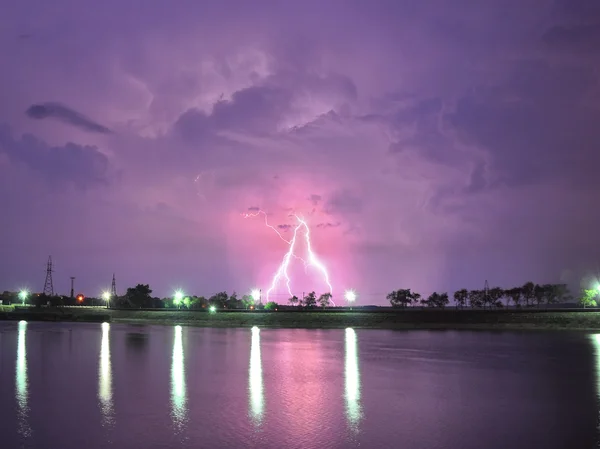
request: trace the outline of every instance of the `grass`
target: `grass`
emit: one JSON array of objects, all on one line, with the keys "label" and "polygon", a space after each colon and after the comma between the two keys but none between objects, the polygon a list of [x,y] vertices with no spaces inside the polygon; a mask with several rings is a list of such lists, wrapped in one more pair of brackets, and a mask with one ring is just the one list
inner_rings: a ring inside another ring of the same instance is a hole
[{"label": "grass", "polygon": [[374,311],[307,311],[249,312],[219,311],[212,313],[201,311],[161,310],[109,310],[102,308],[72,308],[59,310],[47,309],[40,311],[21,311],[17,309],[13,311],[0,310],[0,318],[7,319],[85,321],[109,321],[117,323],[155,324],[172,325],[177,324],[202,327],[250,327],[254,326],[274,328],[319,328],[324,329],[352,327],[357,328],[390,329],[486,329],[527,330],[531,329],[548,330],[600,330],[600,312],[596,311],[568,310],[570,311],[536,310],[519,311],[513,310],[487,311],[483,310],[402,310],[387,309]]}]

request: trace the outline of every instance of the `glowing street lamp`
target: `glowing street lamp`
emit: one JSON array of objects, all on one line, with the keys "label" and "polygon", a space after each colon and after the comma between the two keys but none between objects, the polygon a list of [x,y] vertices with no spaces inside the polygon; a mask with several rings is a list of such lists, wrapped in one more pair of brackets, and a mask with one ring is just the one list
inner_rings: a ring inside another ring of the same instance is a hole
[{"label": "glowing street lamp", "polygon": [[184,295],[182,291],[181,290],[177,290],[174,294],[174,306],[175,304],[178,308],[179,307],[184,297]]},{"label": "glowing street lamp", "polygon": [[102,294],[102,298],[104,299],[106,303],[106,307],[108,308],[111,296],[111,293],[107,291],[104,291]]},{"label": "glowing street lamp", "polygon": [[30,293],[26,290],[21,290],[18,295],[20,300],[22,300],[22,304],[24,305],[25,301],[27,298],[29,294]]},{"label": "glowing street lamp", "polygon": [[347,290],[344,295],[344,297],[349,304],[350,304],[356,301],[357,296],[355,292],[352,290]]},{"label": "glowing street lamp", "polygon": [[209,308],[209,312],[212,313],[216,313],[216,306],[212,305]]},{"label": "glowing street lamp", "polygon": [[259,289],[255,289],[251,291],[251,296],[255,304],[256,303],[260,303],[261,299],[261,290]]}]

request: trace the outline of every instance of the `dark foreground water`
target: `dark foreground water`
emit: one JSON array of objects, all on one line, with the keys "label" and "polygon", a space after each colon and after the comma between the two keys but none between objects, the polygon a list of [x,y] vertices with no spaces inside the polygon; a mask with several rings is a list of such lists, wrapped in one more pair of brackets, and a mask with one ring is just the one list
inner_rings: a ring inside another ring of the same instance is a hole
[{"label": "dark foreground water", "polygon": [[120,325],[22,323],[0,323],[0,448],[7,449],[22,447],[71,449],[126,448],[353,448],[515,448],[596,448],[598,417],[598,394],[600,335],[551,333],[433,332],[426,331],[219,329]]}]

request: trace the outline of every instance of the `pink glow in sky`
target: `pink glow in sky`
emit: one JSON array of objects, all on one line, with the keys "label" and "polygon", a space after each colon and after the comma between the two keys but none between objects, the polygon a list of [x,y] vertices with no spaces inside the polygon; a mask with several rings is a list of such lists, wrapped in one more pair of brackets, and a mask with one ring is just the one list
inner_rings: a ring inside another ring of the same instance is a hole
[{"label": "pink glow in sky", "polygon": [[[76,276],[77,289],[96,296],[109,287],[114,271],[120,292],[137,283],[149,283],[157,296],[169,296],[177,286],[192,294],[209,296],[223,290],[244,294],[254,287],[266,289],[287,247],[261,220],[245,220],[240,215],[256,206],[268,212],[275,226],[290,224],[289,210],[302,214],[310,224],[315,250],[326,263],[336,292],[355,288],[361,304],[384,304],[388,291],[408,287],[423,293],[496,285],[509,287],[529,281],[578,283],[581,278],[597,270],[600,245],[598,87],[600,7],[585,0],[427,1],[193,1],[97,2],[67,0],[37,1],[4,6],[0,19],[0,52],[3,56],[0,101],[0,290],[43,289],[45,259],[51,254],[55,262],[55,285],[58,293],[69,293],[69,276]],[[299,290],[325,292],[318,278],[296,263],[294,270]]]}]

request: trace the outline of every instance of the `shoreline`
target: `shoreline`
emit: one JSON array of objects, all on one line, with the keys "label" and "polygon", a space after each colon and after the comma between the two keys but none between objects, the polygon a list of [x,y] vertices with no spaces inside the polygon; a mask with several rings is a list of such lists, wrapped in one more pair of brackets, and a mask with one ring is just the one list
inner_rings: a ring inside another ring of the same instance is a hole
[{"label": "shoreline", "polygon": [[194,327],[233,328],[250,328],[254,326],[267,329],[342,329],[350,327],[357,329],[403,330],[471,330],[504,331],[573,331],[600,332],[600,313],[595,311],[572,310],[568,311],[542,310],[513,311],[509,310],[399,310],[394,309],[371,311],[284,311],[274,312],[218,311],[214,313],[203,311],[171,310],[147,310],[62,308],[58,309],[23,309],[17,308],[10,310],[0,310],[0,321],[80,322],[95,323],[109,322],[117,324],[152,325],[178,325]]}]

